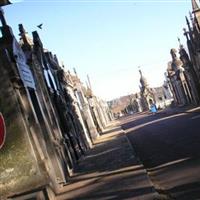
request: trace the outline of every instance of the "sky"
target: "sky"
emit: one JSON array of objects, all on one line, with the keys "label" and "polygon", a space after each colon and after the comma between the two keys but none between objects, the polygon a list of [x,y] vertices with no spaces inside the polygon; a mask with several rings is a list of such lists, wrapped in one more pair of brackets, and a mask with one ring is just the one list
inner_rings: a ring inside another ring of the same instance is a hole
[{"label": "sky", "polygon": [[[185,17],[191,10],[191,0],[139,0],[62,0],[14,0],[19,2],[5,7],[4,9],[6,18],[8,23],[13,29],[15,36],[19,38],[18,24],[22,23],[31,37],[33,31],[37,30],[43,42],[44,47],[57,55],[60,63],[64,63],[66,70],[73,70],[74,67],[84,84],[87,79],[87,75],[89,75],[93,91],[98,96],[105,100],[110,100],[125,95],[131,94],[139,91],[139,78],[138,66],[142,70],[145,77],[146,77],[150,87],[162,86],[164,79],[164,73],[171,58],[169,53],[171,48],[179,48],[177,37],[180,37],[182,44],[187,44],[183,35],[183,28],[186,27]],[[43,30],[38,29],[37,25],[43,23]]]}]

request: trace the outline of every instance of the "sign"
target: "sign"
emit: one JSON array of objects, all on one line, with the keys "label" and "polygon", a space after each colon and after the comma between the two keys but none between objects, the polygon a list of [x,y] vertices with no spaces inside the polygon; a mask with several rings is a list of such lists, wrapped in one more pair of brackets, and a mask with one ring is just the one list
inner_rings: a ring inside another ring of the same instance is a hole
[{"label": "sign", "polygon": [[4,144],[6,135],[6,129],[4,119],[2,114],[0,112],[0,150]]},{"label": "sign", "polygon": [[18,63],[17,68],[18,66],[19,73],[21,78],[23,82],[25,87],[29,87],[35,89],[35,84],[33,76],[31,71],[28,65],[24,63]]},{"label": "sign", "polygon": [[25,55],[16,39],[14,37],[13,44],[13,53],[16,57],[17,65],[20,76],[20,78],[21,78],[23,82],[25,87],[29,87],[35,89],[35,83],[34,78],[29,66],[26,63],[26,59]]}]

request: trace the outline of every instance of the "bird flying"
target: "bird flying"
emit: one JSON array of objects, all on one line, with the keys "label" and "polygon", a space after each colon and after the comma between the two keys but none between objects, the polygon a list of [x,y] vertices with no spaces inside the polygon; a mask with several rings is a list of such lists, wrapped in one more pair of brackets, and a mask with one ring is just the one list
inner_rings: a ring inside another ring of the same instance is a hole
[{"label": "bird flying", "polygon": [[43,23],[42,23],[37,26],[39,29],[42,29]]}]

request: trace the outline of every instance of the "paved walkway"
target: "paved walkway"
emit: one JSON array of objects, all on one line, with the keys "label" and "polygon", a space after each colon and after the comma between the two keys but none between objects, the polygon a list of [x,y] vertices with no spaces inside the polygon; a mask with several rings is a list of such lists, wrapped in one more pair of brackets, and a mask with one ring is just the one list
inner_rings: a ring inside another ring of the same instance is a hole
[{"label": "paved walkway", "polygon": [[170,114],[186,113],[200,113],[200,107],[188,106],[177,107],[179,106],[175,107],[170,107],[166,108],[163,110],[159,111],[159,113]]},{"label": "paved walkway", "polygon": [[151,183],[146,174],[145,170],[138,160],[134,157],[134,151],[130,145],[128,140],[121,128],[116,125],[113,125],[97,139],[93,148],[89,150],[87,154],[79,163],[74,175],[71,179],[68,185],[62,188],[60,195],[56,197],[56,200],[126,200],[130,199],[137,200],[153,200],[160,199],[156,193]]}]

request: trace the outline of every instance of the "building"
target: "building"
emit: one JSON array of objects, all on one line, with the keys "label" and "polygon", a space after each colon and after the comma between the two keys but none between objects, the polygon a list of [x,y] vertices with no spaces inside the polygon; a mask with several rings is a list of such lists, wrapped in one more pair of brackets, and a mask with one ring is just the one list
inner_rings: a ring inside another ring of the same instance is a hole
[{"label": "building", "polygon": [[[192,13],[190,13],[190,20],[186,17],[187,28],[184,29],[184,34],[187,41],[187,45],[188,53],[182,44],[179,45],[179,49],[178,51],[179,55],[178,57],[176,49],[171,49],[170,54],[171,52],[172,60],[168,63],[167,74],[168,82],[172,92],[174,99],[175,105],[195,105],[193,106],[199,105],[200,101],[200,55],[199,51],[200,47],[199,43],[200,39],[200,11],[199,6],[196,0],[191,0],[192,6]],[[179,42],[180,44],[180,39]]]},{"label": "building", "polygon": [[95,138],[99,137],[99,135],[106,127],[112,118],[110,115],[110,111],[109,110],[108,105],[106,102],[95,96],[91,88],[91,86],[84,86],[80,79],[79,78],[75,69],[75,75],[70,74],[72,81],[73,81],[76,92],[76,96],[78,100],[79,105],[82,112],[83,117],[85,121],[85,123],[88,128],[90,133],[90,137],[91,137],[93,141]]},{"label": "building", "polygon": [[151,102],[155,103],[155,98],[152,88],[150,88],[146,79],[143,75],[141,70],[139,70],[140,76],[140,102],[142,110],[142,111],[146,111],[149,110]]},{"label": "building", "polygon": [[185,69],[183,68],[183,64],[181,60],[178,58],[176,49],[171,49],[170,53],[172,58],[172,61],[168,63],[167,74],[168,72],[168,77],[170,81],[171,87],[173,91],[175,102],[177,104],[181,105],[185,105],[189,103],[190,99],[190,93],[188,85],[185,74]]},{"label": "building", "polygon": [[173,101],[173,97],[169,88],[166,82],[164,82],[163,86],[152,88],[152,93],[153,91],[156,107],[159,109],[163,109],[168,106],[171,105],[172,101]]},{"label": "building", "polygon": [[192,102],[196,104],[200,104],[200,51],[199,53],[200,46],[200,42],[199,44],[200,38],[200,11],[199,4],[195,1],[197,0],[191,0],[192,6],[192,13],[190,13],[190,20],[188,20],[187,16],[186,19],[187,29],[184,29],[184,34],[186,38],[187,42],[187,45],[188,53],[186,52],[184,48],[180,48],[180,57],[183,63],[188,75],[187,76],[188,81],[192,92],[193,98]]},{"label": "building", "polygon": [[167,74],[167,76],[174,99],[176,105],[196,105],[199,103],[198,86],[197,81],[196,83],[195,72],[193,66],[187,53],[183,46],[183,45],[180,44],[179,51],[179,57],[178,57],[176,49],[171,49],[170,53],[173,60],[168,63]]},{"label": "building", "polygon": [[90,135],[91,140],[94,141],[98,136],[99,138],[99,133],[98,126],[96,118],[94,118],[93,114],[91,111],[91,109],[88,100],[86,96],[86,89],[75,71],[75,75],[70,74],[72,82],[73,82],[74,86],[75,94],[78,101],[79,107],[81,111],[85,124]]},{"label": "building", "polygon": [[59,143],[61,136],[60,131],[56,132],[51,132],[51,125],[47,116],[44,115],[45,110],[42,109],[42,106],[39,100],[39,93],[38,89],[39,85],[35,80],[31,68],[27,63],[27,59],[19,44],[12,33],[12,29],[8,26],[2,13],[1,12],[2,28],[1,26],[2,36],[0,39],[0,67],[2,75],[0,80],[1,84],[0,106],[1,112],[5,119],[7,134],[5,144],[1,149],[0,159],[1,178],[0,184],[1,198],[4,199],[4,197],[23,194],[32,188],[39,190],[33,196],[44,195],[50,186],[49,182],[56,191],[60,184],[66,182],[66,175],[63,170],[63,162],[56,147]]},{"label": "building", "polygon": [[[83,128],[82,129],[84,132],[85,138],[87,142],[85,143],[89,145],[89,147],[92,147],[92,140],[90,135],[90,131],[84,117],[83,113],[81,109],[81,105],[79,103],[77,96],[77,92],[76,88],[73,83],[70,71],[65,72],[64,70],[61,71],[63,78],[64,76],[64,85],[65,91],[69,94],[70,100],[72,103],[75,109],[75,113],[77,114],[78,120],[77,122],[81,124],[78,125]],[[64,69],[64,66],[63,67]]]},{"label": "building", "polygon": [[[49,51],[44,49],[41,39],[35,30],[32,34],[32,38],[29,37],[22,24],[19,25],[20,37],[19,43],[13,34],[12,29],[7,24],[2,11],[0,9],[1,31],[2,36],[0,39],[0,68],[2,75],[0,79],[1,86],[0,91],[0,112],[4,119],[7,133],[4,145],[0,145],[0,183],[1,199],[11,198],[32,199],[55,199],[54,195],[59,192],[63,185],[67,183],[78,161],[92,145],[93,140],[98,136],[97,128],[95,124],[84,88],[77,76],[73,76],[69,73],[64,71],[63,67],[59,65],[58,58]],[[106,120],[102,120],[104,115],[104,110],[99,108],[98,112],[102,111],[97,118],[98,122],[102,121],[102,127],[106,125]],[[99,104],[94,106],[96,110]]]}]

